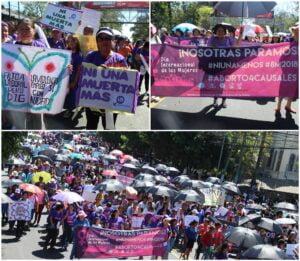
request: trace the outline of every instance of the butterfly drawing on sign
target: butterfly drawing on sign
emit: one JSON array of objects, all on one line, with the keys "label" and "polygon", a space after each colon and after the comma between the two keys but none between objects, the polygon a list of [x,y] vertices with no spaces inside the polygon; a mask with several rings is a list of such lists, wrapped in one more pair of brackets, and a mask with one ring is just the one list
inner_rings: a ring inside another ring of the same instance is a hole
[{"label": "butterfly drawing on sign", "polygon": [[22,111],[26,111],[34,113],[42,113],[54,110],[54,101],[57,96],[61,94],[63,81],[68,81],[68,73],[67,69],[70,59],[70,55],[69,51],[60,51],[36,47],[16,45],[2,45],[2,104],[4,109]]}]

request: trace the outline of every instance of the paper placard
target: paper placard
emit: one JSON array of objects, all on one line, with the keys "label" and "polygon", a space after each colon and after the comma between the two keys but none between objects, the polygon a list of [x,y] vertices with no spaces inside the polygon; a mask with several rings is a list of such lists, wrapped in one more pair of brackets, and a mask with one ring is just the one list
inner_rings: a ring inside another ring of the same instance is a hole
[{"label": "paper placard", "polygon": [[90,202],[94,202],[96,198],[97,194],[97,192],[95,191],[84,190],[82,196],[86,201]]},{"label": "paper placard", "polygon": [[83,35],[83,30],[86,26],[90,26],[94,28],[94,30],[93,35],[95,36],[100,26],[101,12],[83,7],[81,10],[83,11],[81,18],[81,23],[77,30],[76,29],[76,33]]}]

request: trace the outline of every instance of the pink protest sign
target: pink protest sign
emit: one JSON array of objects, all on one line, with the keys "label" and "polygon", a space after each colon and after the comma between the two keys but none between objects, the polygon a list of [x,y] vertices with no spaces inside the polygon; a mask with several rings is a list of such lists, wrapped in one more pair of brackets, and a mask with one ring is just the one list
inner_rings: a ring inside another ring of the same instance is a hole
[{"label": "pink protest sign", "polygon": [[152,95],[159,96],[188,97],[197,97],[201,96],[206,97],[216,96],[223,97],[298,97],[298,47],[297,43],[281,43],[279,44],[273,44],[257,46],[250,46],[235,48],[219,48],[167,45],[152,45],[151,49],[152,61],[152,74],[153,78],[152,89]]},{"label": "pink protest sign", "polygon": [[166,250],[167,238],[167,230],[158,228],[154,229],[126,230],[114,230],[93,228],[91,227],[75,226],[75,240],[76,258],[105,258],[143,256],[163,256]]}]

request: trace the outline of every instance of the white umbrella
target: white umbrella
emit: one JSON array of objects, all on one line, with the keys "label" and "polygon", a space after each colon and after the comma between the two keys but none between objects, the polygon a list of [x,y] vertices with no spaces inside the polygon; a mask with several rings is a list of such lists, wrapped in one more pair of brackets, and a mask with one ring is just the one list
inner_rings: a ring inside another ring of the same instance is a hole
[{"label": "white umbrella", "polygon": [[117,35],[121,35],[123,34],[119,31],[115,29],[112,29],[113,33],[115,36]]},{"label": "white umbrella", "polygon": [[120,181],[114,179],[110,179],[102,182],[96,186],[95,185],[94,190],[107,191],[122,191],[126,188],[125,187]]},{"label": "white umbrella", "polygon": [[281,218],[274,220],[279,224],[283,225],[287,225],[296,224],[296,221],[294,219],[288,218]]},{"label": "white umbrella", "polygon": [[86,200],[78,194],[74,192],[66,191],[64,191],[59,193],[54,196],[53,195],[53,199],[58,200],[56,201],[61,201],[66,202],[70,204],[77,202],[80,202]]},{"label": "white umbrella", "polygon": [[2,205],[4,203],[13,203],[14,201],[9,197],[5,194],[3,193],[1,193],[1,201]]}]

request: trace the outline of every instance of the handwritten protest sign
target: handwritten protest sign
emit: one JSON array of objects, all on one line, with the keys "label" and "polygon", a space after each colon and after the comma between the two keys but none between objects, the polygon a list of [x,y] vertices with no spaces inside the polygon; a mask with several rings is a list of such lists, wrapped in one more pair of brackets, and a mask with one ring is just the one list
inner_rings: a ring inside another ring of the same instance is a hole
[{"label": "handwritten protest sign", "polygon": [[251,46],[236,48],[221,48],[199,47],[167,45],[152,45],[151,53],[152,55],[152,75],[154,79],[152,87],[152,95],[159,96],[201,96],[240,97],[297,97],[298,93],[298,47],[297,43],[281,43],[256,46]]},{"label": "handwritten protest sign", "polygon": [[82,196],[86,201],[90,202],[94,202],[96,198],[97,194],[97,192],[95,191],[84,190]]},{"label": "handwritten protest sign", "polygon": [[199,190],[201,191],[200,192],[205,195],[204,196],[205,200],[204,205],[211,206],[223,205],[224,203],[226,194],[224,190],[220,189],[210,188],[203,188]]},{"label": "handwritten protest sign", "polygon": [[78,38],[80,45],[81,51],[83,56],[86,56],[88,52],[98,50],[97,46],[96,37],[94,36],[76,35]]},{"label": "handwritten protest sign", "polygon": [[79,22],[81,19],[82,14],[82,10],[74,9],[66,7],[60,6],[54,4],[48,3],[48,5],[45,11],[41,20],[41,23],[47,26],[58,29],[65,32],[70,33],[74,33],[77,29],[79,26]]},{"label": "handwritten protest sign", "polygon": [[186,215],[184,218],[184,222],[185,226],[189,226],[191,222],[195,220],[195,221],[199,222],[199,217],[194,215]]},{"label": "handwritten protest sign", "polygon": [[131,224],[132,229],[140,229],[142,225],[144,218],[144,216],[140,217],[136,216],[133,216],[132,219],[132,226]]},{"label": "handwritten protest sign", "polygon": [[32,205],[31,201],[19,201],[9,204],[8,216],[8,220],[10,221],[17,220],[23,220],[27,221],[31,220],[31,215]]},{"label": "handwritten protest sign", "polygon": [[143,256],[163,256],[166,250],[167,234],[167,230],[158,228],[154,229],[143,229],[131,231],[102,229],[89,227],[77,226],[74,228],[75,244],[76,258],[103,258]]},{"label": "handwritten protest sign", "polygon": [[79,83],[77,94],[77,102],[78,106],[91,107],[102,109],[106,109],[130,112],[135,112],[137,101],[138,93],[139,73],[135,70],[128,70],[116,68],[108,68],[104,69],[88,63],[83,63],[81,69],[81,79]]},{"label": "handwritten protest sign", "polygon": [[101,13],[101,12],[83,7],[81,10],[83,11],[81,18],[81,23],[76,32],[77,33],[82,35],[83,33],[83,29],[87,26],[92,26],[90,27],[94,28],[94,35],[96,35],[96,33],[100,25]]},{"label": "handwritten protest sign", "polygon": [[71,52],[66,50],[50,49],[20,45],[4,44],[2,47],[2,108],[5,110],[12,110],[29,112],[34,113],[41,113],[56,114],[61,112],[68,89],[69,76],[67,67],[71,60]]}]

